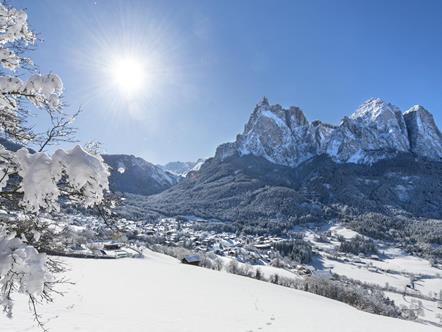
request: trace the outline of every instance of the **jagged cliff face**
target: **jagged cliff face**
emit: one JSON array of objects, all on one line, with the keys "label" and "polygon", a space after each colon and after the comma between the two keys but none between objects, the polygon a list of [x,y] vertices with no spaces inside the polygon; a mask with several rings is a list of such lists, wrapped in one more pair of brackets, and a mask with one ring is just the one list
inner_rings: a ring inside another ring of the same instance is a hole
[{"label": "jagged cliff face", "polygon": [[282,165],[295,166],[302,162],[311,158],[325,151],[326,143],[329,139],[335,127],[317,121],[310,124],[304,114],[298,107],[292,107],[288,109],[284,109],[279,105],[270,105],[265,97],[256,107],[245,127],[243,134],[237,136],[236,142],[221,145],[217,150],[217,157],[222,159],[237,153],[241,155],[246,155],[251,154],[257,156],[261,156],[274,163]]},{"label": "jagged cliff face", "polygon": [[327,154],[337,162],[365,164],[370,164],[379,160],[393,157],[402,152],[411,152],[417,155],[437,160],[442,158],[442,136],[435,124],[432,115],[420,106],[415,106],[404,114],[396,107],[377,98],[372,98],[359,107],[350,117],[345,117],[339,126],[334,126],[315,121],[310,123],[300,109],[296,107],[285,109],[278,105],[272,105],[264,98],[255,108],[242,134],[237,136],[236,142],[221,145],[217,150],[216,157],[221,160],[233,155],[253,155],[263,157],[271,162],[282,165],[294,167],[307,160],[322,154]]},{"label": "jagged cliff face", "polygon": [[333,157],[337,161],[342,162],[365,163],[371,163],[378,160],[393,156],[398,152],[407,152],[410,148],[407,129],[403,116],[398,108],[379,99],[371,99],[366,102],[354,113],[348,118],[344,118],[340,125],[333,133],[330,140],[327,144],[326,153]]},{"label": "jagged cliff face", "polygon": [[404,113],[404,118],[407,126],[411,149],[414,153],[422,155],[431,159],[442,159],[442,135],[436,125],[432,114],[421,106],[417,105]]}]

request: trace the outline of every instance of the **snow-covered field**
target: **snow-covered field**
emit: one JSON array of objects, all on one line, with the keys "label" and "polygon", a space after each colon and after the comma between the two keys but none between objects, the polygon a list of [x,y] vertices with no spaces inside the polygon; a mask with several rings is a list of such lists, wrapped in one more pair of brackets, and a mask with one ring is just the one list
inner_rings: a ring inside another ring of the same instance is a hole
[{"label": "snow-covered field", "polygon": [[436,323],[440,323],[440,319],[438,315],[440,313],[440,309],[437,308],[437,303],[433,301],[429,301],[421,299],[417,299],[406,295],[389,292],[385,292],[385,295],[392,300],[398,305],[404,305],[408,307],[412,306],[413,300],[422,302],[422,311],[418,313],[419,320],[423,321],[427,321]]},{"label": "snow-covered field", "polygon": [[371,284],[375,284],[382,287],[388,284],[401,290],[403,290],[409,282],[409,278],[405,276],[397,274],[388,274],[390,273],[372,271],[368,270],[366,266],[360,266],[353,264],[336,261],[325,258],[321,258],[322,265],[327,269],[336,274],[367,283]]},{"label": "snow-covered field", "polygon": [[[170,257],[148,251],[144,259],[97,260],[77,259],[65,259],[71,268],[68,277],[76,283],[64,297],[58,297],[55,302],[40,309],[50,331],[130,332],[135,331],[170,332],[174,331],[185,332],[231,332],[270,331],[289,332],[293,331],[312,332],[360,332],[369,331],[386,332],[399,331],[403,332],[436,331],[441,330],[435,327],[402,320],[373,315],[360,311],[342,303],[308,293],[222,272],[213,271],[181,264],[176,260]],[[34,324],[27,309],[26,300],[17,301],[15,317],[11,320],[0,315],[0,330],[9,332],[28,331],[40,331]]]}]

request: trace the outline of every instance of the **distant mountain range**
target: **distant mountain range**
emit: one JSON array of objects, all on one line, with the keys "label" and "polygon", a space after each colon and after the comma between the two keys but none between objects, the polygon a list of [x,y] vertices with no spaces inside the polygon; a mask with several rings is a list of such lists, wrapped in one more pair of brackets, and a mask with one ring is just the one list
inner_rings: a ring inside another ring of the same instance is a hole
[{"label": "distant mountain range", "polygon": [[[234,142],[222,144],[216,150],[215,157],[194,162],[172,162],[165,165],[155,165],[135,156],[122,154],[103,155],[103,159],[111,167],[110,186],[113,191],[141,195],[136,201],[138,211],[152,211],[156,214],[173,215],[190,215],[236,221],[303,220],[328,220],[349,214],[374,213],[398,214],[403,212],[415,217],[442,218],[442,135],[435,123],[432,114],[421,106],[414,106],[403,114],[397,107],[374,97],[364,103],[351,115],[343,118],[339,125],[326,124],[319,121],[309,122],[299,107],[284,108],[279,105],[270,105],[265,97],[255,107],[243,131]],[[13,151],[21,146],[6,140],[2,144]]]},{"label": "distant mountain range", "polygon": [[109,180],[110,184],[110,190],[118,192],[124,192],[142,195],[149,195],[161,192],[178,183],[182,177],[162,169],[162,168],[146,161],[142,158],[131,155],[119,154],[104,154],[102,156],[104,160],[111,168],[111,175]]},{"label": "distant mountain range", "polygon": [[369,99],[349,117],[344,117],[338,126],[323,123],[319,121],[309,122],[302,111],[297,107],[283,108],[279,105],[270,105],[265,97],[255,108],[242,134],[237,136],[236,142],[221,145],[217,150],[216,157],[221,160],[233,155],[250,155],[260,156],[276,164],[294,167],[313,157],[325,154],[330,156],[335,162],[344,163],[370,164],[376,161],[393,157],[400,153],[411,153],[417,156],[437,160],[442,160],[442,135],[435,123],[432,114],[421,106],[415,105],[403,114],[397,107],[378,98]]},{"label": "distant mountain range", "polygon": [[[169,163],[163,166],[152,164],[141,158],[132,155],[122,154],[102,154],[104,160],[110,167],[110,171],[111,175],[109,179],[110,189],[115,192],[122,192],[141,195],[152,195],[163,191],[178,183],[188,173],[193,170],[198,170],[204,161],[202,158],[195,162],[175,162]],[[7,149],[15,152],[24,146],[0,136],[0,144]],[[33,153],[36,151],[28,149]]]},{"label": "distant mountain range", "polygon": [[365,102],[359,109],[336,126],[317,121],[309,122],[302,111],[296,107],[285,109],[279,105],[270,105],[266,98],[257,104],[242,134],[238,135],[235,142],[223,144],[217,148],[215,156],[204,163],[199,171],[190,173],[185,179],[163,192],[146,198],[142,205],[166,215],[191,215],[237,221],[278,220],[301,218],[308,220],[325,220],[337,218],[342,210],[353,213],[392,213],[396,210],[416,216],[442,218],[442,135],[437,127],[431,114],[421,106],[414,106],[404,114],[396,107],[376,97]]},{"label": "distant mountain range", "polygon": [[177,175],[185,177],[190,171],[195,171],[199,170],[201,166],[204,162],[206,160],[202,159],[198,159],[197,161],[193,162],[182,162],[180,161],[170,162],[164,165],[156,165],[158,166],[164,170],[174,174]]},{"label": "distant mountain range", "polygon": [[139,157],[123,154],[104,154],[102,156],[105,162],[111,167],[110,188],[112,191],[143,195],[152,195],[163,191],[180,182],[189,172],[198,170],[204,162],[202,158],[194,162],[181,162],[179,161],[167,163],[166,165],[155,165]]}]

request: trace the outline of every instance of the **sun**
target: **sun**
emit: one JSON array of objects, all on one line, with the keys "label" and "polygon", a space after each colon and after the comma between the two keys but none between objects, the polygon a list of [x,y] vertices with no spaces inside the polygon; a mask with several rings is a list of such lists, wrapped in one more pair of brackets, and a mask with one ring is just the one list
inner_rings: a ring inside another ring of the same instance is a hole
[{"label": "sun", "polygon": [[111,66],[111,74],[113,83],[121,93],[125,97],[132,98],[140,94],[143,88],[145,81],[145,67],[142,61],[134,57],[129,56],[125,56],[114,60]]}]

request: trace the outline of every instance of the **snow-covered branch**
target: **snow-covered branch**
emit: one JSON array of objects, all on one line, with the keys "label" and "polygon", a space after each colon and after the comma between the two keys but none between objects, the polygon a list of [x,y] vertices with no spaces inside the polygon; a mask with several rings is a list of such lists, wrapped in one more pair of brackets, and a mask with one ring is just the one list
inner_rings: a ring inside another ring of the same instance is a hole
[{"label": "snow-covered branch", "polygon": [[22,179],[20,186],[20,190],[24,195],[21,204],[26,210],[35,213],[42,209],[49,211],[58,210],[58,197],[60,196],[59,183],[63,176],[66,176],[66,182],[69,186],[69,192],[74,193],[80,193],[80,202],[87,207],[97,204],[103,199],[103,190],[108,190],[108,179],[109,173],[102,160],[84,151],[80,146],[77,146],[70,151],[58,150],[50,157],[45,152],[30,153],[25,147],[16,152],[16,158],[19,169],[18,173]]},{"label": "snow-covered branch", "polygon": [[[27,73],[22,66],[33,62],[29,59],[21,56],[36,40],[35,34],[28,28],[27,15],[24,11],[0,4],[0,83],[0,134],[7,140],[20,143],[23,147],[14,153],[0,144],[0,206],[20,211],[25,218],[32,218],[38,221],[39,214],[59,210],[59,202],[61,198],[85,207],[97,206],[102,202],[109,185],[108,181],[109,171],[100,156],[91,154],[77,146],[70,150],[56,150],[51,156],[44,151],[47,146],[61,142],[72,142],[76,130],[71,124],[80,111],[70,115],[62,112],[63,81],[55,74]],[[16,220],[0,220],[0,303],[7,315],[12,316],[13,293],[22,293],[28,296],[37,324],[42,325],[35,308],[39,298],[50,300],[56,281],[53,275],[61,269],[44,254],[38,252],[40,232],[35,229],[27,229],[28,234],[22,232],[18,238],[15,232],[21,222],[17,216]],[[27,122],[34,111],[44,111],[48,119],[48,129],[40,133],[34,132]],[[30,234],[34,240],[27,240]]]}]

